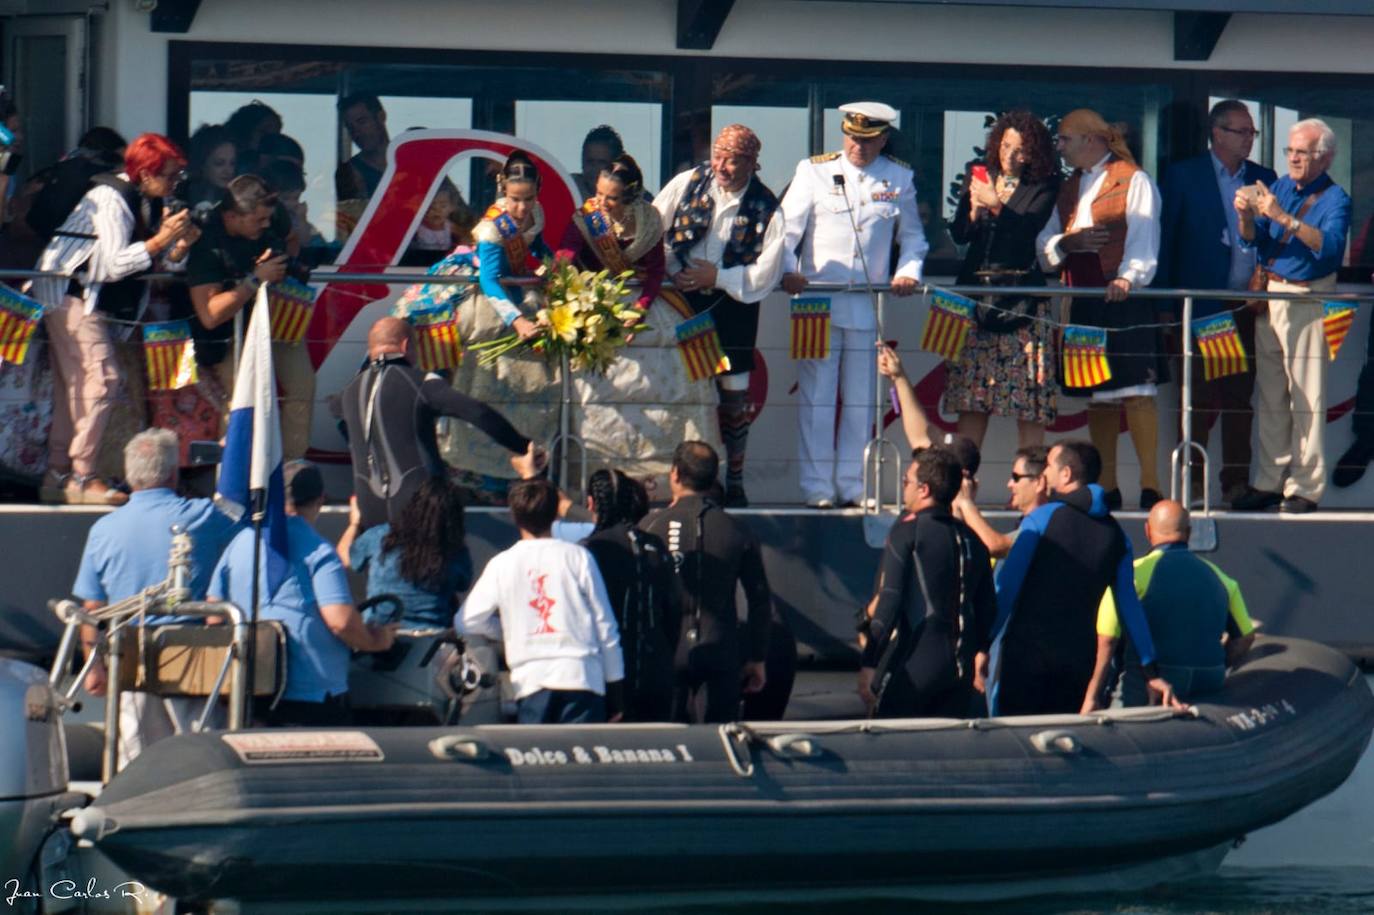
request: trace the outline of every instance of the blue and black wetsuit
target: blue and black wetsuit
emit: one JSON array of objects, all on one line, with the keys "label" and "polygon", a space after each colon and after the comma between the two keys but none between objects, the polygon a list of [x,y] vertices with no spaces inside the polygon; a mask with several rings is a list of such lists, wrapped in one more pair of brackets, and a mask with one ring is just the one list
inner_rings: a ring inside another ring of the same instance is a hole
[{"label": "blue and black wetsuit", "polygon": [[1150,678],[1157,675],[1155,651],[1148,624],[1135,590],[1130,540],[1106,508],[1101,488],[1094,485],[1061,495],[1026,516],[1009,554],[996,573],[998,612],[992,635],[994,641],[988,694],[990,711],[994,715],[1078,713],[1092,675],[1096,656],[1096,616],[1104,593],[1111,587],[1121,618]]}]

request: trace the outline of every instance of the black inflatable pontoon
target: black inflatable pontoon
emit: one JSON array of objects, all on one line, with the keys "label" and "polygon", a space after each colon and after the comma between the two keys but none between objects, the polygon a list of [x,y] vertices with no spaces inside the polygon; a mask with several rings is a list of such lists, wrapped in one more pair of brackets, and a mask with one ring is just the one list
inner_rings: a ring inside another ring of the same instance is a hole
[{"label": "black inflatable pontoon", "polygon": [[1215,867],[1235,839],[1294,812],[1337,787],[1355,767],[1374,728],[1374,698],[1357,668],[1341,654],[1309,642],[1264,638],[1219,694],[1184,716],[1144,708],[1092,716],[971,721],[793,722],[717,727],[636,726],[262,731],[180,737],[157,743],[117,777],[72,826],[134,878],[177,897],[271,902],[432,898],[485,907],[514,897],[623,897],[638,893],[780,893],[814,899],[845,887],[933,896],[998,897],[1044,888],[1160,883],[1183,870]]}]

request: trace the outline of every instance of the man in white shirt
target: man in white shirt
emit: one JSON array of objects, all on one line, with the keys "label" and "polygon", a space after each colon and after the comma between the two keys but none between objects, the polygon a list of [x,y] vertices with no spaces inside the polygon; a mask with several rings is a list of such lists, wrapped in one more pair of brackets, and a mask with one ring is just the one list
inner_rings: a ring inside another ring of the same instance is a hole
[{"label": "man in white shirt", "polygon": [[710,162],[675,176],[652,202],[664,222],[668,273],[682,301],[674,303],[674,290],[664,292],[671,303],[695,315],[710,311],[730,367],[717,377],[721,433],[727,456],[726,507],[746,507],[748,502],[742,481],[748,434],[754,411],[748,399],[749,376],[754,364],[760,303],[777,284],[783,267],[783,225],[777,197],[756,177],[761,143],[751,129],[737,124],[724,127],[714,141]]},{"label": "man in white shirt", "polygon": [[589,551],[578,545],[551,538],[551,529],[558,510],[559,491],[545,479],[520,480],[511,486],[508,501],[521,540],[490,560],[453,620],[459,635],[479,635],[502,642],[517,701],[519,723],[594,723],[607,721],[607,686],[617,688],[625,675],[619,633],[600,572]]},{"label": "man in white shirt", "polygon": [[[799,359],[797,366],[801,401],[799,423],[800,484],[807,506],[820,508],[859,503],[862,498],[862,452],[871,434],[875,397],[875,335],[879,330],[874,304],[865,287],[886,283],[892,273],[891,256],[894,239],[900,244],[892,291],[902,297],[915,291],[928,247],[917,211],[913,171],[906,163],[883,154],[896,110],[878,101],[842,105],[843,150],[801,160],[781,204],[785,223],[783,288],[793,296],[803,293],[810,282],[845,285],[860,291],[819,294],[827,302],[831,325],[829,355],[824,359]],[[842,401],[837,442],[834,416],[838,396]]]},{"label": "man in white shirt", "polygon": [[1067,286],[1106,287],[1105,299],[1073,298],[1070,310],[1070,324],[1107,329],[1107,357],[1111,377],[1099,384],[1076,388],[1065,382],[1066,393],[1091,396],[1088,414],[1090,436],[1103,461],[1101,482],[1110,508],[1121,508],[1122,500],[1117,484],[1117,444],[1122,406],[1140,465],[1141,507],[1146,511],[1161,498],[1157,461],[1158,419],[1155,397],[1165,375],[1154,308],[1145,300],[1129,301],[1129,292],[1149,284],[1155,275],[1159,251],[1161,197],[1153,181],[1135,163],[1119,127],[1107,124],[1097,112],[1081,108],[1063,116],[1055,141],[1062,158],[1075,170],[1061,187],[1058,203],[1036,241],[1044,269],[1061,273]]}]

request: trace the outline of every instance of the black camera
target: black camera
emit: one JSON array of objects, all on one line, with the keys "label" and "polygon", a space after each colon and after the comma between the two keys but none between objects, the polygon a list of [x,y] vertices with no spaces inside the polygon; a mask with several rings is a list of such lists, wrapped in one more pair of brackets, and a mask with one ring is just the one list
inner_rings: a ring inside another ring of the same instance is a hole
[{"label": "black camera", "polygon": [[164,218],[172,216],[183,211],[189,211],[189,221],[197,228],[203,231],[210,223],[219,205],[212,201],[203,201],[191,206],[184,197],[174,196],[166,199],[164,210]]}]

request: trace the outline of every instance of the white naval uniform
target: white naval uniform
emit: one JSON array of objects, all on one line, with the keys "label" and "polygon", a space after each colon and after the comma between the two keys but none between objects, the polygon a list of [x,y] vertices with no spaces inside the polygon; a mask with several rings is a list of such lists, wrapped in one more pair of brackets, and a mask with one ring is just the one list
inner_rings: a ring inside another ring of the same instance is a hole
[{"label": "white naval uniform", "polygon": [[[837,152],[800,161],[781,205],[784,221],[784,273],[801,273],[810,283],[846,284],[860,291],[840,293],[802,293],[831,298],[831,350],[826,360],[798,360],[800,485],[806,500],[837,497],[841,503],[862,498],[862,452],[871,435],[875,404],[876,334],[878,327],[872,301],[865,289],[864,259],[873,284],[887,283],[890,276],[920,279],[928,247],[917,210],[913,171],[898,161],[883,155],[862,170]],[[835,414],[837,395],[843,400],[836,445]],[[894,236],[900,243],[895,272],[890,261]],[[836,174],[845,176],[843,191],[833,182]]]}]

